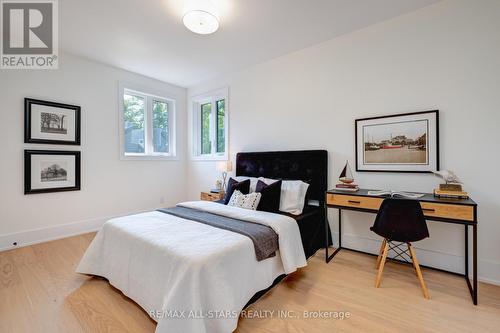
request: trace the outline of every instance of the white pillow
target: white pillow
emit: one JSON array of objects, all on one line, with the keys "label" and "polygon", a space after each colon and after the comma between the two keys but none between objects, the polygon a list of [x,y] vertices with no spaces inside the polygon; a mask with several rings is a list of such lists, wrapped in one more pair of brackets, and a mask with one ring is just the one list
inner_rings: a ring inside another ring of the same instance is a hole
[{"label": "white pillow", "polygon": [[250,184],[249,193],[252,193],[256,191],[256,186],[259,178],[253,177],[241,176],[237,176],[232,178],[239,182],[249,179],[250,179]]},{"label": "white pillow", "polygon": [[[303,210],[305,202],[305,198],[309,184],[299,180],[283,180],[282,183],[281,189],[280,206],[279,210],[283,212],[289,213],[295,215],[300,215]],[[258,179],[264,182],[264,183],[269,184],[276,182],[278,180],[261,177]]]},{"label": "white pillow", "polygon": [[246,209],[255,210],[256,210],[261,198],[261,193],[254,192],[246,195],[242,194],[242,192],[235,190],[232,195],[228,203],[228,206],[233,206]]}]

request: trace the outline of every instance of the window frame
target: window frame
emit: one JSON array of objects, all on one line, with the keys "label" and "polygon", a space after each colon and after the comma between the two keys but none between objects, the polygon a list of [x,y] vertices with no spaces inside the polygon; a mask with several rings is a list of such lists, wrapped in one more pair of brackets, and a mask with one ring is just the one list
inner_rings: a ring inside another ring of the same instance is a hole
[{"label": "window frame", "polygon": [[[119,125],[120,147],[120,160],[177,160],[176,137],[176,105],[177,99],[170,94],[157,91],[146,87],[142,87],[127,83],[119,83]],[[144,149],[144,153],[126,153],[125,148],[124,107],[124,94],[128,94],[145,98],[144,127],[144,138],[145,142]],[[168,117],[168,133],[169,153],[158,152],[154,152],[153,133],[153,103],[154,101],[167,103]]]},{"label": "window frame", "polygon": [[[192,122],[192,152],[191,156],[192,160],[204,160],[219,161],[228,160],[229,142],[229,108],[228,87],[193,96],[190,99],[190,103],[192,110],[191,114]],[[202,141],[201,106],[207,103],[211,103],[210,130],[210,136],[211,150],[210,154],[202,154]],[[217,140],[218,136],[217,129],[217,119],[218,113],[217,102],[224,99],[224,143],[225,151],[220,153],[217,152]]]}]

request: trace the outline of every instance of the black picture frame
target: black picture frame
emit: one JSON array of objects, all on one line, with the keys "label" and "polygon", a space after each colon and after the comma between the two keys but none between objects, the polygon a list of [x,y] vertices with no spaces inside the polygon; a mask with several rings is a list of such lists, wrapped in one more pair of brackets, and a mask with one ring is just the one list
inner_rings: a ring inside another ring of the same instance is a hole
[{"label": "black picture frame", "polygon": [[[26,195],[30,194],[47,193],[56,192],[75,191],[79,191],[81,188],[81,151],[66,151],[44,150],[24,150],[24,194]],[[32,162],[31,157],[34,155],[50,155],[59,156],[63,155],[75,157],[75,185],[68,187],[49,188],[43,189],[33,189],[31,184]]]},{"label": "black picture frame", "polygon": [[374,120],[390,118],[410,116],[430,114],[428,115],[434,115],[435,119],[435,136],[434,140],[435,144],[433,157],[435,160],[435,171],[440,171],[440,162],[439,119],[439,110],[430,110],[428,111],[423,111],[404,113],[389,115],[355,119],[355,152],[356,172],[378,172],[407,173],[432,173],[433,170],[420,171],[418,170],[394,170],[374,169],[366,170],[359,167],[360,164],[358,146],[359,146],[358,133],[358,124],[363,121],[367,121]]},{"label": "black picture frame", "polygon": [[[30,98],[24,98],[24,142],[27,143],[43,144],[66,145],[81,145],[81,107],[79,106],[60,103],[36,99]],[[75,121],[74,128],[75,133],[74,137],[75,139],[71,141],[65,140],[41,139],[32,137],[32,106],[33,104],[57,108],[68,109],[74,111],[74,117]]]}]

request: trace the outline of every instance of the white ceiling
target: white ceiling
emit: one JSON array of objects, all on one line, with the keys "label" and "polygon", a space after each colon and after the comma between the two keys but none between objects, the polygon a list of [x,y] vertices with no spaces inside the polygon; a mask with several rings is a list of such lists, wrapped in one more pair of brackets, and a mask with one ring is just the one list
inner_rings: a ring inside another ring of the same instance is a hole
[{"label": "white ceiling", "polygon": [[[59,1],[61,48],[65,51],[181,86],[188,87],[222,74],[238,70],[335,37],[414,10],[439,1],[435,0],[63,0]],[[182,16],[185,9],[197,7],[216,10],[220,18],[220,29],[215,34],[206,36],[195,35],[182,25]]]}]

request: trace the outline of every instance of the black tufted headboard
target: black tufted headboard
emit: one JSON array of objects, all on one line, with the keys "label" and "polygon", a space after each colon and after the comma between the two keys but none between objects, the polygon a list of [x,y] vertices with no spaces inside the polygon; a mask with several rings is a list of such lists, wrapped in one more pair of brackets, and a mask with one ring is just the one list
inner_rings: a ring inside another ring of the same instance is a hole
[{"label": "black tufted headboard", "polygon": [[241,152],[236,155],[236,176],[261,177],[288,180],[302,180],[310,184],[308,191],[308,199],[323,202],[325,198],[325,192],[327,189],[328,155],[326,150],[305,150],[301,151],[284,151],[262,152]]}]

